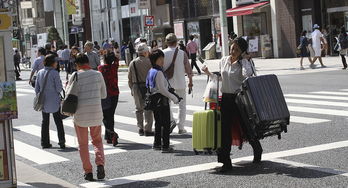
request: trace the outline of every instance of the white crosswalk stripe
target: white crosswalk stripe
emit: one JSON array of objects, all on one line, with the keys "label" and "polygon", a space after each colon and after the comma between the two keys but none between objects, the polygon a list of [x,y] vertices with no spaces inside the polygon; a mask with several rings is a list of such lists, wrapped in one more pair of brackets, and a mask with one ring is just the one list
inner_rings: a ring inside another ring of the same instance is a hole
[{"label": "white crosswalk stripe", "polygon": [[348,111],[340,110],[335,110],[319,108],[302,107],[296,106],[288,106],[289,110],[295,112],[299,112],[315,114],[331,115],[336,116],[341,116],[348,117]]},{"label": "white crosswalk stripe", "polygon": [[[137,133],[116,128],[115,130],[119,135],[121,140],[126,140],[132,142],[138,143],[140,144],[152,146],[154,141],[154,139],[153,137],[149,137],[139,136],[138,133]],[[68,126],[73,128],[74,126],[72,120],[64,120],[64,125]],[[182,142],[171,140],[171,144],[179,144]],[[102,133],[106,132],[105,131],[105,129],[103,125],[102,127]],[[133,118],[128,118],[131,119]],[[120,117],[119,115],[118,117]],[[133,119],[132,121],[134,121]]]},{"label": "white crosswalk stripe", "polygon": [[329,91],[331,92],[325,91],[319,91],[317,92],[311,92],[309,93],[316,94],[331,95],[348,96],[348,92],[335,92]]},{"label": "white crosswalk stripe", "polygon": [[16,140],[14,140],[15,150],[15,154],[17,155],[33,162],[40,165],[54,163],[69,161],[70,160],[60,156],[59,156],[49,152],[32,146],[24,143],[20,141]]},{"label": "white crosswalk stripe", "polygon": [[[41,127],[34,125],[25,125],[27,126],[22,126],[16,127],[16,129],[34,136],[41,137]],[[66,134],[65,135],[66,142],[65,144],[70,147],[78,148],[78,144],[77,137]],[[108,145],[104,145],[104,154],[106,155],[118,153],[127,152],[126,150],[121,149],[113,147]],[[57,132],[52,130],[51,129],[49,133],[50,135],[50,140],[54,142],[58,143],[59,141],[56,135],[57,135]],[[90,153],[94,154],[94,151],[92,146],[90,144]]]},{"label": "white crosswalk stripe", "polygon": [[286,102],[288,103],[305,104],[315,105],[328,106],[344,107],[348,107],[348,103],[338,102],[327,101],[311,100],[298,99],[290,98],[286,98]]},{"label": "white crosswalk stripe", "polygon": [[348,101],[348,97],[344,97],[332,96],[316,95],[302,94],[286,94],[285,97],[302,98],[318,99],[325,100],[339,100]]}]

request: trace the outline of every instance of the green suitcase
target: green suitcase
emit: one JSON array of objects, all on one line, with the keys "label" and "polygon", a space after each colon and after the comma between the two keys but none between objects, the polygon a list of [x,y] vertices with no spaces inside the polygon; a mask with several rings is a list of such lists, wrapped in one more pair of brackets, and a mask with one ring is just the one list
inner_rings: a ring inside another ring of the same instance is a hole
[{"label": "green suitcase", "polygon": [[193,118],[192,143],[193,149],[195,153],[196,154],[198,154],[200,150],[201,151],[207,152],[210,154],[214,151],[221,147],[221,115],[220,111],[214,110],[205,110],[207,111],[197,112],[193,114]]}]

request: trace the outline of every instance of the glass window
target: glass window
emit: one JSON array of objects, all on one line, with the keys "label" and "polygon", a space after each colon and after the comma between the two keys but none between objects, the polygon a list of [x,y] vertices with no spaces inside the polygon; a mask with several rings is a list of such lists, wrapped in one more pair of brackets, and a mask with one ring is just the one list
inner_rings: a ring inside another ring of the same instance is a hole
[{"label": "glass window", "polygon": [[258,36],[262,35],[267,34],[266,15],[265,13],[255,13],[257,14],[247,15],[243,16],[243,28],[244,36]]}]

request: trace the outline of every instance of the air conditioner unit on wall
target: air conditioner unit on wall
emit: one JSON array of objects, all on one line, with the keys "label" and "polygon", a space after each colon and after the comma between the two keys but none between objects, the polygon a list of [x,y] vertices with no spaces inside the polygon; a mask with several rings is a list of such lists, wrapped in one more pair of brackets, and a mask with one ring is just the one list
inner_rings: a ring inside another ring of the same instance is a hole
[{"label": "air conditioner unit on wall", "polygon": [[236,0],[236,4],[237,6],[241,5],[250,4],[263,2],[270,1],[268,0]]}]

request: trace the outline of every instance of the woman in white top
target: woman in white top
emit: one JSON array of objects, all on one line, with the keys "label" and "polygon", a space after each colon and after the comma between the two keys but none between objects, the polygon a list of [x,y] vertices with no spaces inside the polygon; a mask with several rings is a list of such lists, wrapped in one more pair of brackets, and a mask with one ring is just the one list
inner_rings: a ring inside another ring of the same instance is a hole
[{"label": "woman in white top", "polygon": [[101,73],[93,70],[89,65],[89,60],[87,55],[81,53],[77,55],[75,62],[77,70],[71,77],[69,81],[68,88],[72,85],[72,83],[77,81],[77,88],[78,104],[76,113],[74,115],[74,121],[76,134],[78,139],[80,156],[83,164],[83,168],[85,172],[85,180],[93,181],[92,167],[89,156],[88,135],[88,129],[89,129],[95,153],[95,160],[97,167],[97,179],[105,179],[104,165],[105,161],[103,144],[101,134],[101,126],[103,118],[103,115],[101,103],[101,99],[105,99],[107,95],[104,79]]},{"label": "woman in white top", "polygon": [[[232,126],[239,126],[237,125],[233,125],[234,119],[238,119],[241,124],[241,116],[237,105],[235,102],[236,95],[242,84],[245,79],[253,75],[253,69],[252,64],[247,58],[243,58],[247,51],[248,45],[247,41],[240,37],[234,39],[231,47],[230,56],[223,57],[220,63],[220,71],[222,79],[222,89],[221,87],[222,95],[221,109],[222,123],[222,137],[221,148],[218,153],[218,162],[224,163],[222,167],[218,169],[218,172],[223,173],[227,172],[232,170],[232,165],[230,155],[231,148],[232,136],[231,132]],[[253,148],[254,152],[254,163],[259,163],[261,160],[262,148],[260,142],[257,140],[249,140],[249,142]],[[213,75],[209,71],[207,67],[203,67],[203,71],[209,75]]]}]

